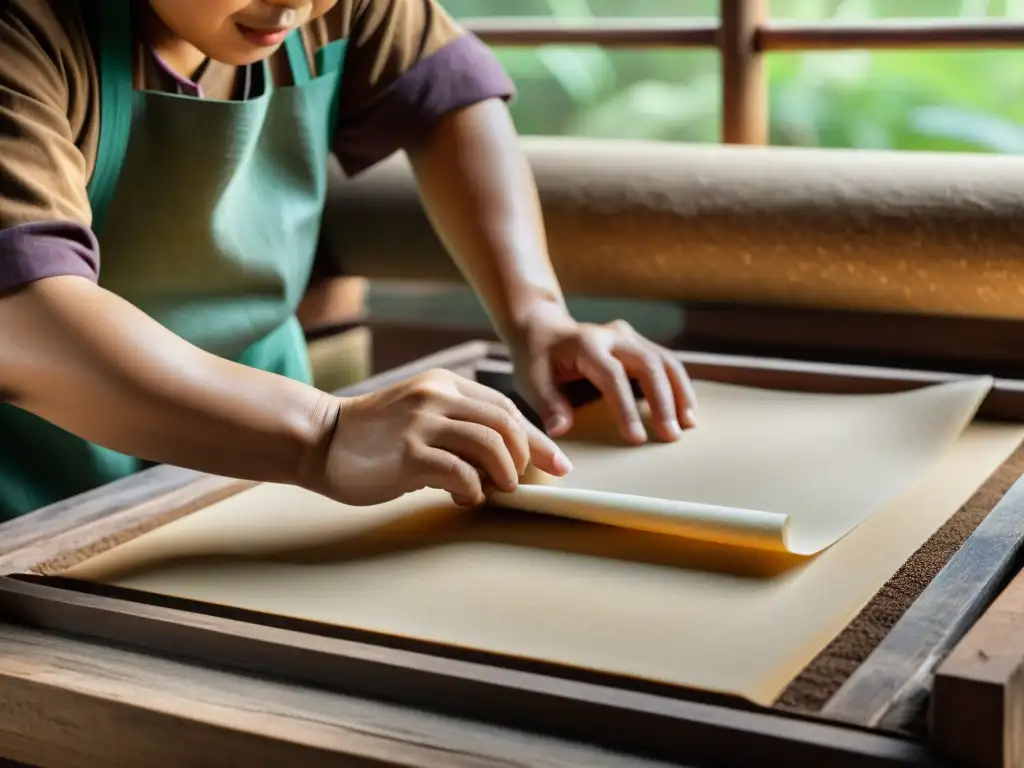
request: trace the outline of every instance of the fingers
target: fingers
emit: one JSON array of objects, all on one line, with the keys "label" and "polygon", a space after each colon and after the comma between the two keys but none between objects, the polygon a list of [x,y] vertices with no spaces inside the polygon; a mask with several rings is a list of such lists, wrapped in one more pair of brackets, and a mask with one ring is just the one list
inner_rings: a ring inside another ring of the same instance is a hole
[{"label": "fingers", "polygon": [[666,368],[666,361],[652,346],[638,339],[629,343],[620,345],[615,351],[622,360],[626,371],[634,378],[638,380],[650,408],[652,421],[658,437],[666,441],[675,441],[681,434],[681,424],[672,382]]},{"label": "fingers", "polygon": [[482,504],[490,487],[510,493],[516,489],[520,477],[531,462],[543,471],[560,477],[571,469],[571,464],[554,442],[540,430],[530,424],[509,399],[497,391],[466,379],[454,381],[454,391],[432,390],[433,406],[421,414],[408,450],[413,463],[412,469],[422,486],[440,488],[450,493],[457,504],[471,506]]},{"label": "fingers", "polygon": [[[519,477],[524,472],[528,463],[532,463],[544,471],[557,476],[563,476],[573,469],[570,461],[550,437],[530,423],[510,399],[493,389],[466,379],[457,386],[468,397],[466,401],[458,405],[452,413],[453,417],[485,424],[504,436],[507,444],[510,439],[515,443],[514,449],[510,445]],[[489,405],[495,410],[490,410],[482,405]]]},{"label": "fingers", "polygon": [[482,480],[478,471],[467,462],[450,452],[442,449],[425,445],[418,448],[413,457],[415,465],[414,469],[420,481],[421,486],[443,490],[451,495],[454,502],[460,506],[468,507],[477,506],[484,503],[485,499]]},{"label": "fingers", "polygon": [[[500,435],[487,427],[463,422],[448,422],[443,430],[435,439],[435,446],[453,453],[463,461],[486,474],[481,479],[483,492],[485,496],[492,490],[511,492],[517,488],[523,472],[517,472],[502,442]],[[535,468],[550,475],[563,476],[572,470],[571,463],[540,429],[528,424],[529,441],[532,451],[532,463]]]},{"label": "fingers", "polygon": [[525,427],[525,419],[509,400],[507,405],[493,396],[508,401],[501,394],[481,385],[476,385],[481,390],[489,390],[481,393],[468,387],[469,396],[461,395],[448,404],[443,415],[448,419],[483,426],[500,436],[501,442],[492,446],[492,450],[504,450],[509,456],[517,476],[522,474],[530,460],[530,446]]},{"label": "fingers", "polygon": [[631,442],[639,444],[645,442],[647,437],[624,365],[607,348],[592,343],[578,359],[579,371],[597,387],[612,411],[623,437]]},{"label": "fingers", "polygon": [[484,471],[495,488],[501,491],[512,492],[517,486],[519,477],[525,469],[519,471],[502,434],[487,426],[471,422],[440,419],[440,425],[431,442],[434,447],[449,451],[471,465]]},{"label": "fingers", "polygon": [[534,403],[549,435],[556,438],[564,435],[572,427],[572,407],[557,386],[551,362],[548,357],[538,357],[531,361],[527,375],[527,379],[534,391],[536,403]]},{"label": "fingers", "polygon": [[681,362],[669,352],[637,336],[630,342],[619,346],[615,351],[624,361],[628,373],[639,381],[651,410],[652,419],[660,437],[667,440],[676,440],[681,434],[680,429],[689,429],[696,426],[697,399],[692,384]]},{"label": "fingers", "polygon": [[575,363],[577,370],[597,387],[613,412],[622,435],[631,442],[644,443],[648,436],[629,382],[630,377],[637,380],[650,409],[651,420],[658,438],[672,442],[681,436],[682,430],[696,426],[697,401],[692,385],[682,365],[672,354],[642,337],[623,321],[616,321],[583,338]]},{"label": "fingers", "polygon": [[527,421],[526,425],[531,455],[531,461],[536,468],[548,474],[560,477],[567,475],[573,468],[569,459],[545,433]]},{"label": "fingers", "polygon": [[681,362],[668,352],[663,350],[662,354],[666,361],[666,370],[670,379],[676,404],[677,412],[680,416],[680,425],[685,429],[696,427],[698,405],[697,398],[690,379]]}]

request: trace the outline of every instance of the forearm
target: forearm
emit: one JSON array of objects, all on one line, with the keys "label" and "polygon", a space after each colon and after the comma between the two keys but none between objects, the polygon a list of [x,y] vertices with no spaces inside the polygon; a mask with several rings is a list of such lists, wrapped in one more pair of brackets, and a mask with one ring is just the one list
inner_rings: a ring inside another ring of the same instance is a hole
[{"label": "forearm", "polygon": [[80,277],[58,277],[40,281],[0,299],[0,387],[8,401],[92,442],[138,457],[235,477],[302,484],[324,441],[329,439],[338,408],[335,399],[303,384],[223,360],[190,345],[123,300]]},{"label": "forearm", "polygon": [[444,245],[483,302],[500,336],[508,342],[522,329],[529,317],[541,309],[564,309],[564,299],[549,258],[537,188],[505,104],[492,99],[446,116],[419,145],[409,151],[425,210]]}]

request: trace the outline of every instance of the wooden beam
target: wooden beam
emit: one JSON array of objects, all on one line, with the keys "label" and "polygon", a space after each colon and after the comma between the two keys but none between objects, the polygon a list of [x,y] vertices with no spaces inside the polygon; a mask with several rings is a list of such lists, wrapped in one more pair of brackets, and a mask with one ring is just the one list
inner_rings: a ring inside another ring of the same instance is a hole
[{"label": "wooden beam", "polygon": [[[503,666],[503,659],[445,649],[451,656],[438,655],[439,646],[409,639],[403,649],[327,635],[335,627],[229,608],[230,616],[217,615],[217,606],[114,588],[102,589],[118,597],[77,592],[75,582],[45,582],[0,578],[0,607],[7,624],[0,622],[0,634],[22,627],[124,646],[149,655],[197,662],[213,671],[262,676],[343,696],[359,698],[518,731],[678,765],[742,765],[753,755],[765,756],[772,765],[872,768],[933,764],[924,747],[909,741],[793,716],[687,700],[677,688],[678,698],[549,675],[541,664],[535,671]],[[263,696],[255,696],[236,718],[235,728],[253,735],[249,750],[259,750],[268,736],[261,718]],[[5,664],[0,656],[0,683],[7,692],[25,665]],[[133,697],[119,691],[121,701],[155,698],[152,691],[141,687]],[[187,704],[176,712],[185,721],[196,714]],[[8,698],[20,704],[28,699],[18,691]],[[192,680],[182,679],[179,690],[192,688]],[[161,738],[172,741],[173,730],[166,730]]]},{"label": "wooden beam", "polygon": [[599,45],[607,47],[716,47],[720,31],[753,37],[746,47],[760,53],[854,49],[935,49],[1018,48],[1024,41],[1024,23],[1007,20],[930,19],[926,20],[875,20],[856,23],[771,21],[767,17],[763,0],[723,0],[721,19],[699,20],[668,18],[639,19],[611,17],[576,23],[567,23],[547,17],[495,17],[462,19],[461,24],[489,44],[503,46],[571,45]]},{"label": "wooden beam", "polygon": [[[697,352],[673,352],[674,356],[685,366],[691,378],[728,384],[777,390],[834,394],[878,394],[899,392],[965,379],[971,375],[946,372],[758,357]],[[1024,423],[1024,380],[996,378],[978,410],[978,415],[987,419]],[[484,372],[491,382],[502,376],[511,376],[512,370],[505,348],[495,344],[486,360],[481,360],[475,367],[477,376]],[[581,403],[596,399],[598,394],[595,386],[580,379],[566,388],[577,391]]]},{"label": "wooden beam", "polygon": [[0,678],[4,691],[0,703],[0,766],[59,768],[98,766],[105,768],[179,768],[183,766],[234,765],[256,768],[283,766],[318,768],[502,768],[526,766],[609,768],[667,768],[671,766],[581,745],[446,717],[258,676],[251,676],[127,650],[117,646],[27,629],[0,622]]},{"label": "wooden beam", "polygon": [[759,49],[769,52],[822,51],[849,49],[966,49],[1019,48],[1024,41],[1024,23],[1005,21],[972,21],[938,19],[925,21],[907,20],[875,21],[854,24],[827,24],[772,22],[764,25],[757,32]]},{"label": "wooden beam", "polygon": [[461,23],[488,44],[498,46],[591,45],[638,48],[667,47],[680,48],[715,47],[718,37],[718,20],[696,21],[676,19],[644,19],[610,18],[591,20],[586,23],[567,24],[547,17],[464,18]]},{"label": "wooden beam", "polygon": [[871,313],[777,306],[721,305],[688,302],[681,305],[683,317],[679,335],[668,343],[669,348],[766,357],[788,358],[970,373],[984,373],[999,377],[1024,378],[1024,359],[1019,352],[1024,346],[1024,323],[1019,320],[962,316]]},{"label": "wooden beam", "polygon": [[930,711],[930,740],[936,753],[958,765],[970,765],[976,768],[1015,768],[1024,765],[1024,574],[1018,574],[936,671]]},{"label": "wooden beam", "polygon": [[[848,49],[930,49],[1018,48],[1024,41],[1024,23],[1007,20],[930,19],[926,20],[875,20],[856,23],[772,21],[768,19],[761,0],[723,0],[721,26],[748,34],[753,29],[753,49],[759,52],[800,51],[822,51]],[[598,45],[610,47],[715,47],[719,40],[720,20],[609,17],[575,23],[568,23],[547,17],[517,17],[462,18],[463,26],[489,44],[504,46],[571,45]],[[739,18],[756,20],[751,26],[732,24]]]}]

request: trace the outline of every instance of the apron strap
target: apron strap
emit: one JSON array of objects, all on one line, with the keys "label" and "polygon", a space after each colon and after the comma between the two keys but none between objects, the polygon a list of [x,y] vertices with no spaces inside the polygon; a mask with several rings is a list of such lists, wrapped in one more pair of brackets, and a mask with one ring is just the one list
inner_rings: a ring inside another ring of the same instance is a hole
[{"label": "apron strap", "polygon": [[318,72],[323,75],[337,71],[342,71],[347,47],[347,40],[338,40],[317,51],[315,56],[315,60]]},{"label": "apron strap", "polygon": [[[314,74],[311,69],[308,53],[300,32],[296,30],[286,38],[284,45],[295,86],[304,86],[313,80]],[[322,76],[342,69],[347,45],[347,40],[338,40],[316,51],[314,58],[317,75]]]},{"label": "apron strap", "polygon": [[295,86],[300,87],[312,82],[313,76],[306,48],[299,31],[295,29],[285,40],[284,45]]},{"label": "apron strap", "polygon": [[93,217],[93,232],[98,231],[102,226],[115,192],[128,146],[132,120],[133,86],[131,0],[91,0],[87,17],[94,43],[94,49],[100,88],[100,133],[94,170],[87,186],[87,192]]}]

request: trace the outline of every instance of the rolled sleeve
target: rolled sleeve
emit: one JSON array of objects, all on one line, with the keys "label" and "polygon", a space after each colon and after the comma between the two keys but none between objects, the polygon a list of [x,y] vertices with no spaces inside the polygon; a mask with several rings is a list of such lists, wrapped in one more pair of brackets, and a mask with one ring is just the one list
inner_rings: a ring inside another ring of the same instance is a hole
[{"label": "rolled sleeve", "polygon": [[96,282],[99,276],[98,245],[92,232],[87,227],[65,222],[38,222],[0,230],[0,292],[9,291],[44,278],[68,275],[84,277]]},{"label": "rolled sleeve", "polygon": [[0,4],[0,291],[8,291],[44,278],[71,274],[98,281],[99,249],[91,229],[91,214],[86,189],[89,162],[78,143],[89,131],[84,128],[90,104],[90,87],[84,41],[72,38],[71,31],[82,31],[79,23],[63,5],[60,16],[50,4],[36,0],[11,0]]},{"label": "rolled sleeve", "polygon": [[360,17],[354,21],[341,95],[339,122],[334,144],[335,153],[347,175],[356,175],[409,145],[446,114],[489,99],[511,100],[515,93],[514,84],[492,51],[477,37],[465,31],[444,12],[434,0],[367,0]]}]

